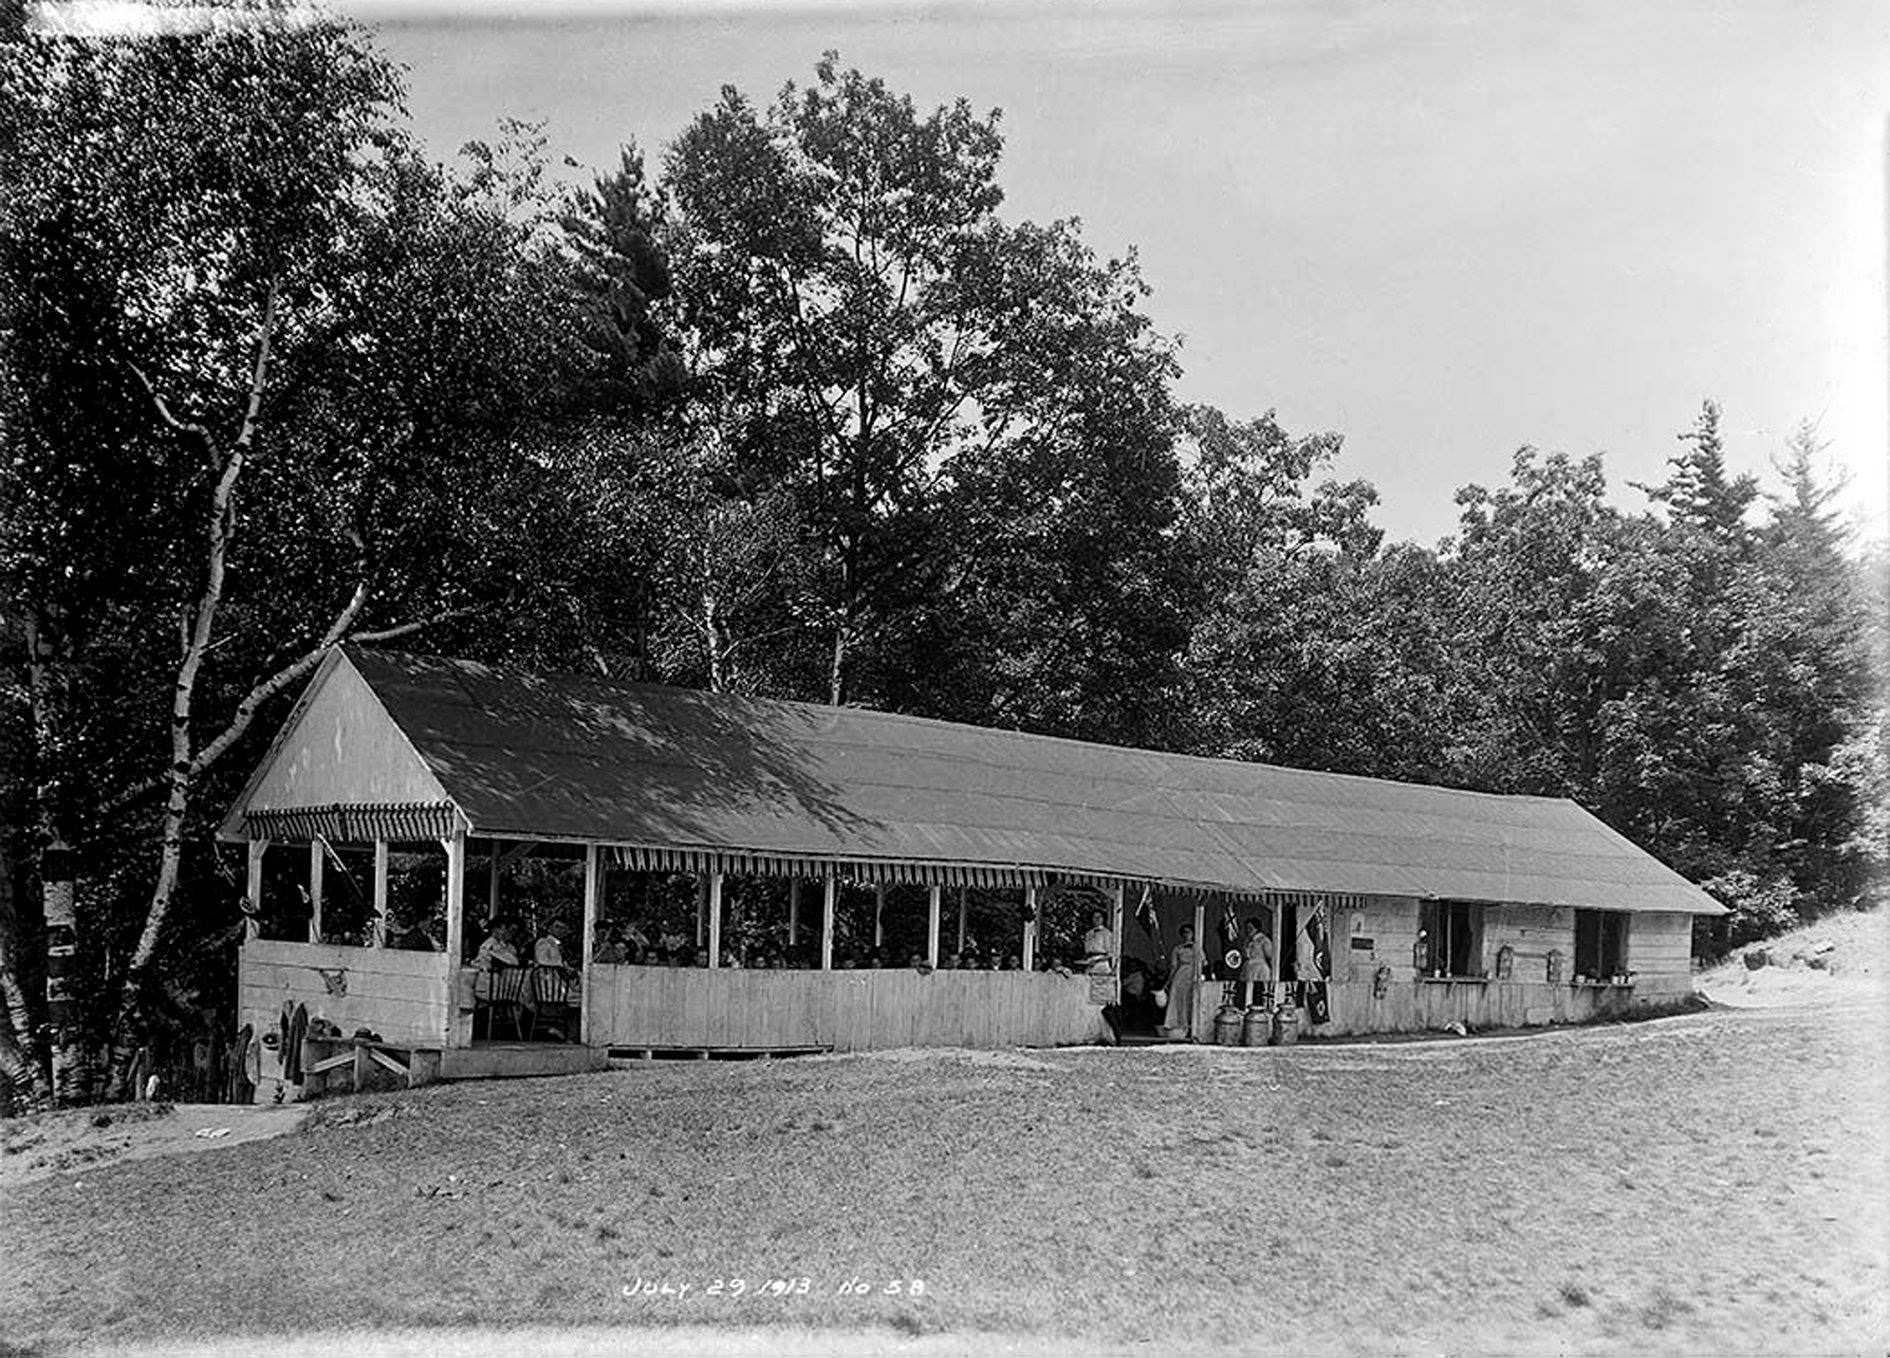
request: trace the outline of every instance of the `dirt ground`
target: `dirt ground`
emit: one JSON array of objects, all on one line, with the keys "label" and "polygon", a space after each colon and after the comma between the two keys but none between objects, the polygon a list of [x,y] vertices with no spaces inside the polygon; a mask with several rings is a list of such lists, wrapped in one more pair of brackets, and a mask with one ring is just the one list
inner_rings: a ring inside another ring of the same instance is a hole
[{"label": "dirt ground", "polygon": [[309,1105],[257,1106],[180,1105],[139,1103],[112,1107],[78,1109],[0,1120],[0,1194],[35,1180],[152,1157],[195,1153],[285,1134],[300,1125]]},{"label": "dirt ground", "polygon": [[658,1353],[968,1352],[1879,1353],[1890,1344],[1890,1024],[1877,986],[1839,982],[1803,1001],[1500,1040],[1247,1051],[1194,1048],[1003,1053],[924,1052],[746,1064],[656,1064],[561,1080],[469,1084],[319,1103],[294,1133],[195,1154],[45,1168],[0,1192],[0,1353],[172,1346],[180,1352],[610,1352],[629,1341]]}]

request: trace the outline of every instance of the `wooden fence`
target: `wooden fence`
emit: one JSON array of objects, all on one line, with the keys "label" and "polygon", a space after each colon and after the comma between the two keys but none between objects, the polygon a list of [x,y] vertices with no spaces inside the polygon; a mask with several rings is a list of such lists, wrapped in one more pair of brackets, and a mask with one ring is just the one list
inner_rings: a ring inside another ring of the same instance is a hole
[{"label": "wooden fence", "polygon": [[821,1047],[856,1050],[920,1046],[995,1048],[1018,1045],[1048,1046],[1096,1041],[1104,1032],[1100,1002],[1092,999],[1090,976],[1047,973],[942,971],[924,974],[914,969],[855,971],[721,970],[599,965],[592,968],[588,1041],[594,1045],[636,1048],[762,1048]]}]

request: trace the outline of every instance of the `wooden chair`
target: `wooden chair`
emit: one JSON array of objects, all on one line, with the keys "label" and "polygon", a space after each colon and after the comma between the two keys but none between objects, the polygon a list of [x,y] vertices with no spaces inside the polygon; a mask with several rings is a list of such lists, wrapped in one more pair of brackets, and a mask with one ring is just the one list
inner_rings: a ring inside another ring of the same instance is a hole
[{"label": "wooden chair", "polygon": [[498,1022],[502,1016],[508,1019],[513,1029],[515,1040],[525,1040],[524,1017],[526,989],[534,968],[526,965],[509,965],[494,964],[487,975],[487,996],[485,1000],[487,1037],[496,1039]]},{"label": "wooden chair", "polygon": [[531,990],[533,999],[531,1026],[534,1030],[538,1020],[548,1014],[556,1014],[562,1032],[569,1034],[569,1018],[575,987],[573,976],[567,968],[553,966],[539,965],[532,968]]}]

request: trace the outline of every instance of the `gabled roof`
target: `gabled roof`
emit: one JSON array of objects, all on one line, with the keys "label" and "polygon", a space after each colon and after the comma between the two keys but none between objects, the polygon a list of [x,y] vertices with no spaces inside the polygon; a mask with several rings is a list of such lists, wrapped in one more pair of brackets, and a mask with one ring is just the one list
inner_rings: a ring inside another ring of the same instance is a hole
[{"label": "gabled roof", "polygon": [[[1497,795],[1086,743],[862,710],[710,694],[587,677],[506,671],[468,661],[349,651],[341,664],[356,673],[474,833],[788,859],[1018,869],[1250,893],[1301,890],[1713,914],[1724,911],[1705,893],[1569,800]],[[385,802],[377,789],[363,789],[362,802]],[[304,719],[322,704],[312,689]]]}]

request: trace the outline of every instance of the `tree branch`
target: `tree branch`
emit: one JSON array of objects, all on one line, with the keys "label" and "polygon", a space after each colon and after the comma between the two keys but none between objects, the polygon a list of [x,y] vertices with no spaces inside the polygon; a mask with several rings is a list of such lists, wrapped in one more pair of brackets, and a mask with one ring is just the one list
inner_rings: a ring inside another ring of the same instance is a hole
[{"label": "tree branch", "polygon": [[213,457],[218,455],[219,451],[216,439],[208,427],[198,422],[181,420],[172,411],[168,403],[143,370],[135,364],[126,363],[129,369],[146,391],[160,417],[167,426],[175,431],[193,434],[199,438]]},{"label": "tree branch", "polygon": [[[459,617],[468,616],[480,611],[480,606],[466,606],[387,628],[339,636],[333,624],[318,643],[246,693],[227,726],[194,757],[190,769],[193,778],[204,771],[244,735],[263,704],[315,667],[328,649],[342,641],[365,645],[392,640]],[[148,777],[116,793],[101,808],[101,814],[108,815],[166,786],[166,775]],[[342,627],[350,625],[365,599],[366,583],[362,582],[336,619]]]},{"label": "tree branch", "polygon": [[442,611],[424,618],[373,631],[355,633],[347,639],[355,644],[364,645],[376,644],[402,637],[427,628],[460,618],[472,616],[484,610],[485,605],[469,605]]}]

